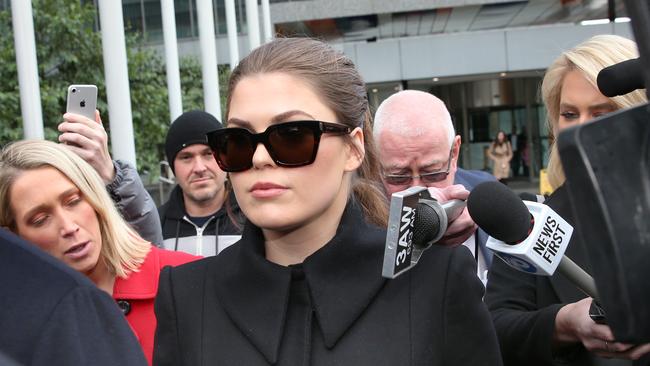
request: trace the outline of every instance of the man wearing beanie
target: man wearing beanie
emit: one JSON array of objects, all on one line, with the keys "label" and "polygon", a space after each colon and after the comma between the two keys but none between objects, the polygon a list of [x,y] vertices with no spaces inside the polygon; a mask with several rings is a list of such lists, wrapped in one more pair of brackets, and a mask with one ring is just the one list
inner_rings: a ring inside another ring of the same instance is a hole
[{"label": "man wearing beanie", "polygon": [[181,250],[195,255],[208,256],[215,255],[229,245],[239,239],[240,229],[243,217],[233,195],[229,193],[225,185],[226,174],[218,166],[207,143],[206,133],[221,128],[221,123],[210,114],[202,111],[190,111],[179,116],[172,124],[166,136],[165,151],[168,162],[176,178],[177,184],[171,192],[169,200],[158,209],[162,226],[164,248],[170,250]]}]

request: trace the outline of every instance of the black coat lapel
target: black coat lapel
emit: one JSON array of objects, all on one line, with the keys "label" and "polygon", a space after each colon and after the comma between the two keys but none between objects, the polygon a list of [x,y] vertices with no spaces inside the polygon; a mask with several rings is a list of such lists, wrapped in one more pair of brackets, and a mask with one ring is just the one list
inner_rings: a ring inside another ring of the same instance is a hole
[{"label": "black coat lapel", "polygon": [[261,230],[249,222],[247,222],[239,245],[235,248],[238,252],[231,256],[234,260],[230,262],[220,261],[216,282],[217,295],[225,310],[233,322],[257,349],[262,353],[269,363],[276,363],[285,320],[291,277],[291,271],[288,267],[280,266],[265,259],[264,250],[264,240]]},{"label": "black coat lapel", "polygon": [[[352,201],[347,206],[335,237],[327,244],[304,261],[303,267],[315,313],[327,347],[333,347],[340,338],[366,308],[386,281],[381,276],[385,236],[385,230],[373,226],[366,223],[360,210]],[[218,256],[218,268],[214,272],[217,295],[229,317],[252,344],[262,353],[269,363],[277,363],[286,320],[291,281],[291,269],[268,261],[265,257],[264,239],[260,229],[247,221],[240,243],[232,248],[232,255]]]},{"label": "black coat lapel", "polygon": [[367,307],[386,281],[381,275],[386,231],[366,223],[360,210],[352,203],[347,208],[342,218],[337,234],[333,240],[320,250],[307,258],[303,265],[318,320],[327,347],[331,348]]}]

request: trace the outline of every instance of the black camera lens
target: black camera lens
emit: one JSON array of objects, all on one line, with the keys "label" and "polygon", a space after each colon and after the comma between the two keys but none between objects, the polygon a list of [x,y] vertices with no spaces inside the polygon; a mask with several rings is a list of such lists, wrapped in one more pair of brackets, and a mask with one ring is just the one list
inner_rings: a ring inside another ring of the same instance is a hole
[{"label": "black camera lens", "polygon": [[77,89],[75,88],[74,87],[71,91],[73,92],[71,93],[76,93]]}]

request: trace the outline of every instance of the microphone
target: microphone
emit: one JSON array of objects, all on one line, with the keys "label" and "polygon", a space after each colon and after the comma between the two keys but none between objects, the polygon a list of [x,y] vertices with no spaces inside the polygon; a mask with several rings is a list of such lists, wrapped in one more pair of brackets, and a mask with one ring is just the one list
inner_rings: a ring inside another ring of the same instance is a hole
[{"label": "microphone", "polygon": [[393,279],[415,266],[419,260],[423,252],[436,242],[441,239],[447,229],[448,222],[461,214],[466,205],[465,201],[459,200],[451,200],[442,204],[433,198],[426,187],[413,186],[403,191],[392,193],[389,215],[382,272],[383,277]]},{"label": "microphone", "polygon": [[607,97],[613,97],[627,94],[635,90],[645,88],[643,70],[643,65],[640,58],[635,58],[618,63],[604,68],[598,73],[597,80],[597,84],[600,91]]},{"label": "microphone", "polygon": [[557,269],[586,294],[595,299],[599,298],[593,278],[564,254],[573,232],[573,227],[547,205],[529,201],[525,202],[503,184],[498,182],[486,182],[478,185],[471,191],[467,201],[468,210],[471,217],[490,237],[486,244],[495,254],[513,268],[530,274],[552,276]]}]

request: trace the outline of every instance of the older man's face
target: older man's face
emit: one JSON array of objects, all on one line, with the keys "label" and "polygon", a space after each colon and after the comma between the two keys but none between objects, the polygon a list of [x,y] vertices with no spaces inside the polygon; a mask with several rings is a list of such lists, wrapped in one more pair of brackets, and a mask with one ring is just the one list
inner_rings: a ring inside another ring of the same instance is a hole
[{"label": "older man's face", "polygon": [[440,131],[428,131],[418,137],[407,137],[388,131],[383,131],[379,137],[380,156],[383,169],[383,183],[388,195],[401,191],[413,186],[435,187],[442,188],[452,185],[457,167],[457,160],[460,143],[460,137],[456,136],[450,150],[447,132],[440,128]]}]

